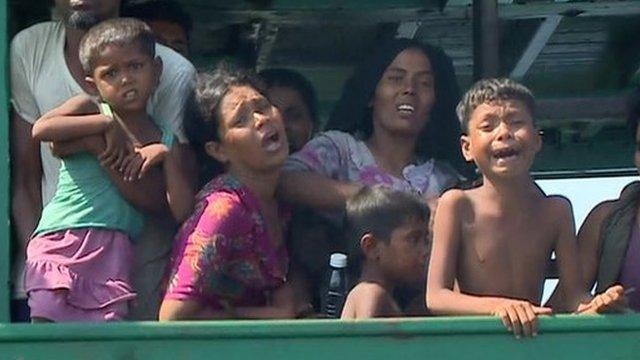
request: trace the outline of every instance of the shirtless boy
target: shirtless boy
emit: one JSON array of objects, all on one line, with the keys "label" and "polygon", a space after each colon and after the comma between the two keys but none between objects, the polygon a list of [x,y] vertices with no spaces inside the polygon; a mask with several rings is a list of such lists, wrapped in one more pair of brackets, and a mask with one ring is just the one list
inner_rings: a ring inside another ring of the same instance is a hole
[{"label": "shirtless boy", "polygon": [[392,190],[379,185],[372,187],[364,187],[346,203],[346,226],[351,245],[350,257],[360,271],[358,283],[349,293],[341,316],[342,319],[349,319],[403,316],[402,312],[392,294],[397,286],[413,285],[424,280],[428,255],[429,233],[428,228],[429,208],[417,195]]},{"label": "shirtless boy", "polygon": [[474,161],[482,174],[483,182],[481,186],[468,190],[450,190],[442,196],[435,218],[433,247],[428,275],[426,299],[430,311],[435,314],[482,314],[499,316],[506,327],[518,337],[536,335],[537,331],[536,315],[550,314],[553,309],[540,306],[546,264],[554,250],[558,260],[561,283],[567,291],[563,302],[555,304],[553,310],[563,312],[597,312],[622,299],[622,288],[617,286],[591,300],[582,290],[571,204],[565,197],[546,196],[536,185],[528,173],[535,156],[541,147],[541,139],[534,123],[535,102],[530,90],[509,79],[486,79],[478,82],[466,93],[457,110],[464,134],[461,138],[462,151],[467,161]]}]

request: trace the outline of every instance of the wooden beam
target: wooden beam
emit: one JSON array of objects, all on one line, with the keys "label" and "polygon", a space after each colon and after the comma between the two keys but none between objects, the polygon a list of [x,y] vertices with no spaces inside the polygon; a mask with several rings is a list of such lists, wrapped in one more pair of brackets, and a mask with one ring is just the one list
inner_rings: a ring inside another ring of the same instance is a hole
[{"label": "wooden beam", "polygon": [[256,62],[256,71],[260,71],[268,67],[269,60],[277,39],[278,31],[278,26],[264,22],[261,27],[258,39],[258,52]]},{"label": "wooden beam", "polygon": [[[416,21],[426,23],[434,21],[467,20],[472,19],[472,7],[465,5],[448,5],[440,12],[437,5],[429,2],[422,6],[416,6],[408,5],[400,6],[383,3],[360,8],[352,6],[342,8],[321,6],[315,7],[276,8],[256,9],[212,6],[208,3],[193,2],[185,2],[185,7],[191,14],[198,14],[198,18],[203,19],[202,26],[207,23],[218,27],[223,24],[245,23],[253,19],[264,19],[273,24],[284,25],[305,25],[356,24],[377,24],[383,22],[407,22]],[[604,0],[592,2],[588,1],[559,3],[554,1],[526,3],[504,4],[500,1],[498,7],[500,19],[509,20],[513,19],[544,18],[553,15],[576,16],[586,17],[593,16],[627,16],[640,14],[640,1],[628,0]]]},{"label": "wooden beam", "polygon": [[404,38],[413,39],[423,22],[415,21],[409,21],[407,22],[401,22],[398,27],[396,33],[396,38]]},{"label": "wooden beam", "polygon": [[510,75],[513,79],[522,79],[547,43],[549,39],[558,27],[563,17],[559,15],[550,15],[540,25]]},{"label": "wooden beam", "polygon": [[560,98],[542,99],[537,101],[537,118],[547,123],[547,120],[555,121],[565,119],[568,121],[590,121],[602,119],[602,121],[607,121],[614,119],[618,122],[624,122],[626,103],[626,97],[623,95],[613,95],[609,96],[600,96],[565,98]]}]

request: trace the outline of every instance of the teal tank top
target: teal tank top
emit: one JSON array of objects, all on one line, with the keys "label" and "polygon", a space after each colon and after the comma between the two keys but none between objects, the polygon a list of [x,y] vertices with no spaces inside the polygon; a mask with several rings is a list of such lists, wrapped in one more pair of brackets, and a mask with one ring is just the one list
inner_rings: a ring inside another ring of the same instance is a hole
[{"label": "teal tank top", "polygon": [[[55,195],[43,210],[41,218],[34,234],[48,233],[67,229],[93,227],[119,230],[126,233],[133,239],[141,233],[144,223],[144,215],[127,202],[120,193],[117,187],[113,184],[95,156],[88,153],[78,153],[62,159],[58,184]],[[171,131],[163,131],[163,143],[170,147],[174,139]]]}]

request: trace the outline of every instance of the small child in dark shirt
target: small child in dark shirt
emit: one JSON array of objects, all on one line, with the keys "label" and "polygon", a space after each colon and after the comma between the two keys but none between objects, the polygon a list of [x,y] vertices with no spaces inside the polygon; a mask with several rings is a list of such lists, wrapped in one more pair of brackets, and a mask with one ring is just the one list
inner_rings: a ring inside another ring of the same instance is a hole
[{"label": "small child in dark shirt", "polygon": [[347,235],[351,241],[350,262],[361,269],[357,284],[348,294],[341,318],[349,319],[402,316],[402,312],[392,294],[397,286],[414,284],[423,280],[425,275],[430,241],[428,226],[430,213],[427,205],[417,195],[396,191],[380,186],[363,188],[346,203],[346,225]]}]

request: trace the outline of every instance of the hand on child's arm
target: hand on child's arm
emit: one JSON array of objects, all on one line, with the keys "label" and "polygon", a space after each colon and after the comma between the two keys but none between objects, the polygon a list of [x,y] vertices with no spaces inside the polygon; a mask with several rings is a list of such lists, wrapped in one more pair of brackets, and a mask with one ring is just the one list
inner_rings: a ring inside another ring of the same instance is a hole
[{"label": "hand on child's arm", "polygon": [[105,131],[104,136],[106,147],[104,151],[99,155],[99,159],[103,167],[110,168],[117,171],[121,171],[125,157],[133,153],[133,145],[124,130],[118,122],[112,121]]},{"label": "hand on child's arm", "polygon": [[101,135],[93,135],[74,140],[64,141],[56,141],[50,143],[51,152],[55,157],[62,158],[81,152],[88,152],[97,156],[100,153],[104,150],[104,141]]},{"label": "hand on child's arm", "polygon": [[165,144],[158,143],[154,143],[136,149],[124,158],[118,170],[122,173],[125,181],[133,181],[138,180],[144,177],[150,168],[162,162],[169,151]]},{"label": "hand on child's arm", "polygon": [[510,332],[511,330],[517,338],[524,336],[528,337],[537,335],[538,328],[537,321],[537,315],[548,315],[552,313],[552,308],[535,306],[527,301],[509,299],[505,299],[500,301],[496,308],[492,311],[492,315],[500,317],[502,322]]},{"label": "hand on child's arm", "polygon": [[96,102],[92,96],[85,94],[79,94],[70,98],[62,105],[52,109],[43,115],[42,118],[45,119],[56,116],[83,115],[97,113],[97,107]]},{"label": "hand on child's arm", "polygon": [[627,309],[627,300],[624,294],[624,288],[619,285],[615,285],[608,288],[605,292],[598,294],[588,303],[580,304],[576,312],[580,314],[592,314],[610,312],[621,312]]}]

